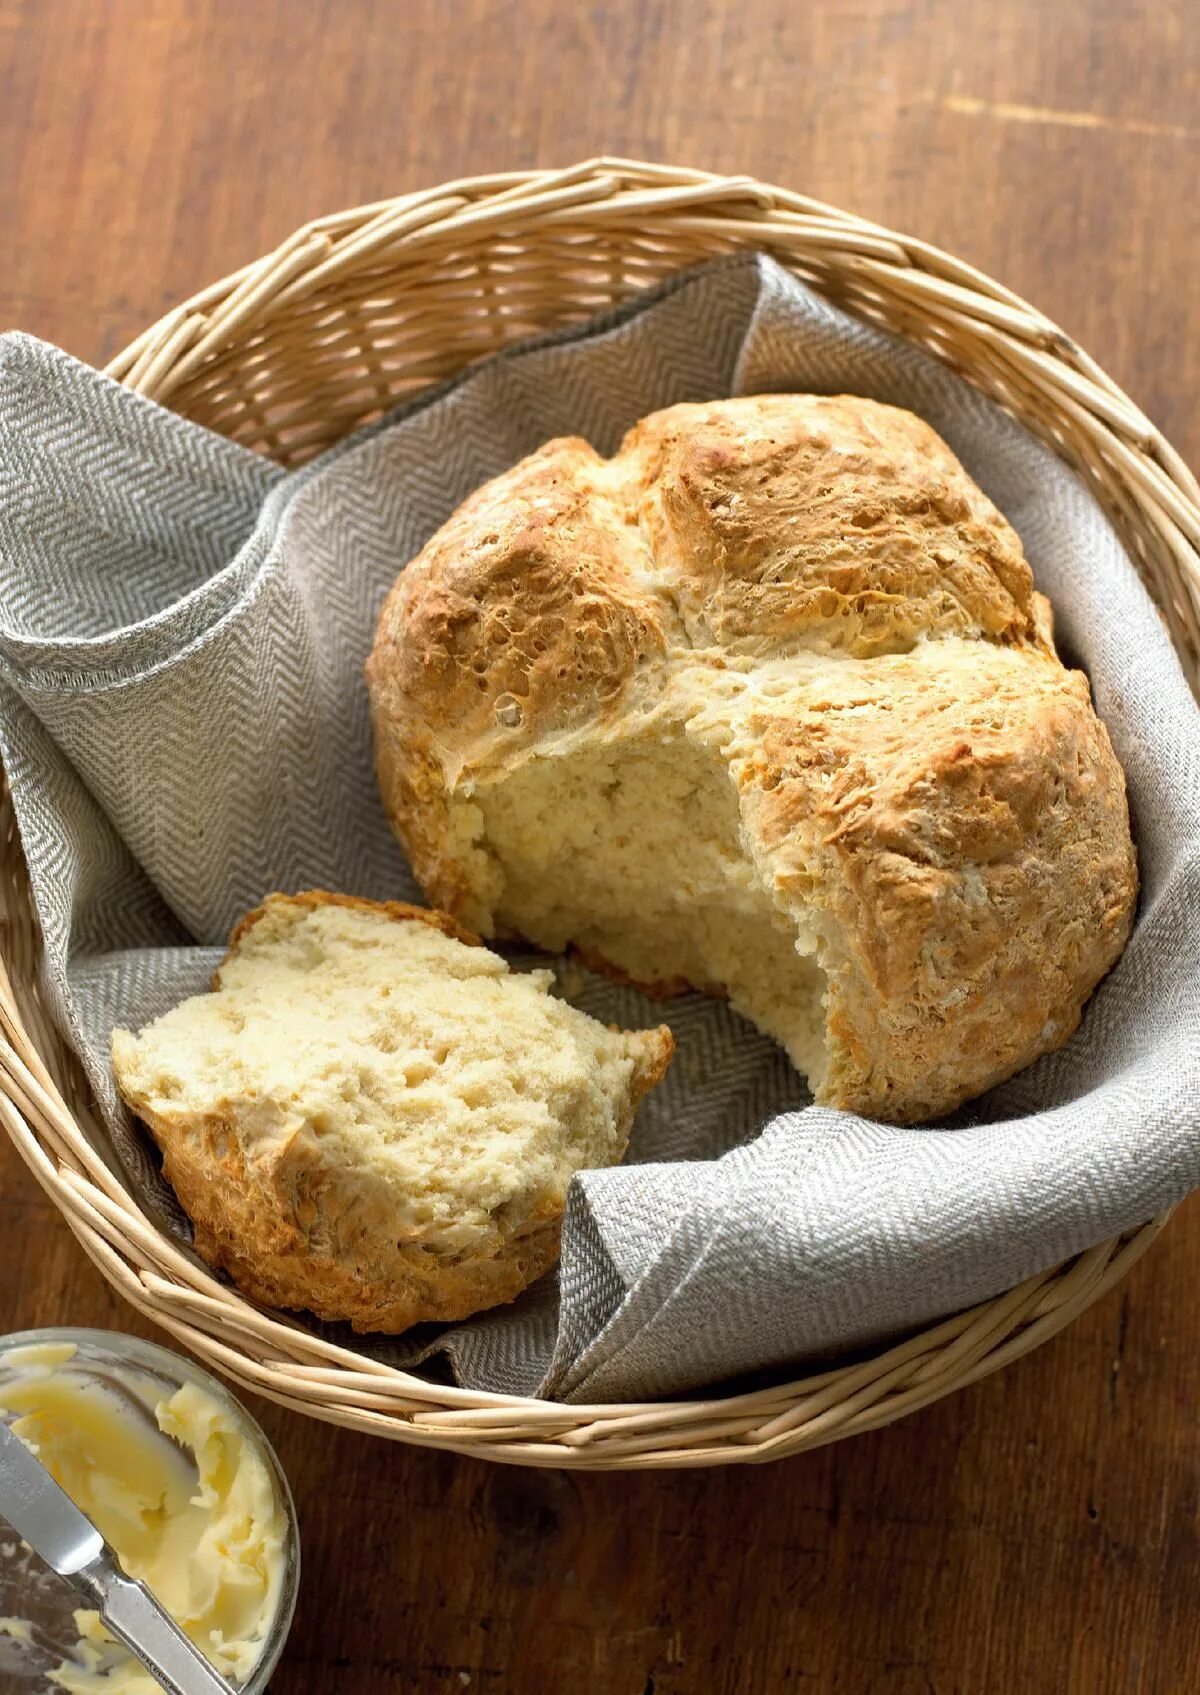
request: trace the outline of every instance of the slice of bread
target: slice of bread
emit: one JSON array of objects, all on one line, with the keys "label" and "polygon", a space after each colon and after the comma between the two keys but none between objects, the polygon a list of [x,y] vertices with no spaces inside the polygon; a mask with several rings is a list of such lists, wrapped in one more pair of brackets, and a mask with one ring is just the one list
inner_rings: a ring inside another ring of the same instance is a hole
[{"label": "slice of bread", "polygon": [[111,1045],[121,1095],[150,1128],[163,1153],[165,1171],[193,1222],[199,1254],[259,1301],[349,1322],[356,1330],[397,1333],[418,1322],[454,1320],[512,1299],[555,1262],[567,1185],[575,1171],[617,1163],[625,1151],[637,1102],[664,1076],[674,1045],[667,1027],[627,1033],[610,1030],[550,994],[552,972],[512,973],[504,961],[442,914],[397,904],[378,904],[319,892],[272,896],[239,924],[210,994],[191,998],[136,1034],[117,1029]]}]

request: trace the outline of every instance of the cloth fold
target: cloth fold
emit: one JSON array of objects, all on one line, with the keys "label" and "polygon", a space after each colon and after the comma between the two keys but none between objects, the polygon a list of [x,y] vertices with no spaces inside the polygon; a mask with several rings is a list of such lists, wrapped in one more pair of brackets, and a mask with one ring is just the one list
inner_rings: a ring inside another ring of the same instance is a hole
[{"label": "cloth fold", "polygon": [[[767,390],[855,392],[909,407],[929,419],[1019,531],[1068,659],[1084,665],[1128,778],[1144,893],[1134,938],[1069,1045],[938,1127],[899,1130],[815,1106],[781,1052],[723,1005],[692,995],[665,1007],[679,1050],[665,1084],[643,1105],[626,1165],[577,1177],[569,1195],[560,1272],[510,1307],[442,1331],[352,1344],[407,1364],[441,1353],[464,1384],[579,1401],[647,1398],[867,1345],[984,1298],[1163,1209],[1200,1183],[1200,983],[1193,939],[1200,927],[1200,718],[1158,617],[1097,503],[1070,470],[999,408],[924,353],[840,312],[765,257],[746,256],[692,271],[587,325],[501,353],[290,474],[130,393],[54,349],[19,334],[0,338],[0,744],[44,937],[48,1002],[79,1052],[130,1186],[169,1229],[187,1232],[143,1139],[118,1100],[107,1057],[112,1026],[139,1025],[205,984],[233,921],[271,889],[325,886],[375,898],[420,898],[375,793],[363,668],[381,601],[405,562],[473,488],[555,434],[581,434],[606,453],[642,414],[676,401]],[[600,1018],[634,1027],[658,1023],[663,1008],[570,966],[559,971],[562,991]]]}]

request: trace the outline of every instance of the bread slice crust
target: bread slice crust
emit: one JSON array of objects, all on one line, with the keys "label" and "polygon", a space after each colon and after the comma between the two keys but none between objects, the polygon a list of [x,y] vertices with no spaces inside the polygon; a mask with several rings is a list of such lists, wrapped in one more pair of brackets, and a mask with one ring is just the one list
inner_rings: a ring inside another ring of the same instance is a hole
[{"label": "bread slice crust", "polygon": [[[364,928],[350,937],[356,946],[374,946],[381,925],[417,925],[448,941],[433,966],[462,970],[461,949],[479,950],[483,979],[467,975],[456,985],[465,1005],[458,1034],[467,1043],[473,984],[480,982],[489,997],[479,1016],[505,1010],[553,1049],[544,1101],[536,1097],[545,1067],[535,1047],[495,1088],[511,1120],[516,1113],[511,1183],[501,1164],[491,1212],[471,1189],[470,1172],[460,1181],[462,1217],[455,1215],[454,1178],[421,1156],[420,1107],[405,1120],[424,1188],[395,1174],[388,1134],[332,1133],[314,1099],[289,1083],[286,1060],[249,1070],[216,1085],[203,1100],[172,1098],[181,1048],[165,1047],[156,1022],[140,1034],[113,1032],[114,1069],[124,1099],[149,1128],[163,1154],[164,1172],[193,1223],[196,1250],[209,1266],[227,1273],[243,1291],[266,1306],[305,1310],[364,1332],[399,1333],[418,1323],[452,1321],[512,1300],[556,1263],[566,1189],[574,1165],[563,1102],[602,1117],[599,1163],[615,1163],[623,1154],[637,1104],[664,1076],[674,1048],[669,1029],[612,1033],[513,974],[472,933],[446,914],[397,902],[382,903],[317,890],[271,896],[237,923],[209,996],[184,1004],[168,1020],[200,1002],[240,999],[241,1032],[229,1036],[230,1057],[264,1025],[244,987],[231,986],[266,925],[291,941],[323,913],[352,913]],[[438,1077],[438,1054],[421,1035],[419,998],[426,978],[419,971],[389,983],[377,974],[363,985],[373,1007],[370,1028],[380,1040],[408,1041],[417,1060],[415,1072]],[[334,1082],[345,1089],[348,1118],[379,1088],[386,1052],[374,1058],[359,1044],[335,1073]],[[454,981],[445,990],[451,1006],[433,1047],[448,1046],[440,1066],[454,1065]],[[528,1087],[538,1112],[537,1138],[520,1134],[521,1090]],[[519,1161],[536,1154],[549,1177],[523,1184]],[[556,1149],[547,1121],[556,1109],[564,1113],[563,1146]],[[428,1121],[457,1159],[452,1135],[431,1111]],[[377,1004],[384,993],[406,1003],[393,1016]],[[458,1111],[466,1140],[480,1115]],[[314,997],[311,1016],[319,1021],[322,1004]],[[479,1074],[480,1042],[471,1050]],[[427,1219],[431,1197],[441,1211]]]}]

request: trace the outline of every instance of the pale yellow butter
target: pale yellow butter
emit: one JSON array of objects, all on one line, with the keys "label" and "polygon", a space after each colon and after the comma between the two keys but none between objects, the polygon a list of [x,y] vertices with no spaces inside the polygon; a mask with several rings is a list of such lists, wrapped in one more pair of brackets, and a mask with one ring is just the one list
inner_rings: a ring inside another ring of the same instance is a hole
[{"label": "pale yellow butter", "polygon": [[[278,1607],[286,1564],[287,1517],[278,1489],[260,1451],[228,1406],[190,1382],[156,1402],[135,1371],[120,1381],[146,1408],[146,1415],[57,1349],[20,1351],[34,1358],[4,1357],[20,1374],[0,1387],[0,1413],[15,1415],[13,1426],[115,1550],[127,1574],[142,1579],[216,1668],[235,1684],[245,1683],[255,1667]],[[94,1610],[74,1614],[80,1639],[75,1656],[49,1674],[52,1682],[79,1695],[156,1695],[157,1685],[105,1630]]]}]

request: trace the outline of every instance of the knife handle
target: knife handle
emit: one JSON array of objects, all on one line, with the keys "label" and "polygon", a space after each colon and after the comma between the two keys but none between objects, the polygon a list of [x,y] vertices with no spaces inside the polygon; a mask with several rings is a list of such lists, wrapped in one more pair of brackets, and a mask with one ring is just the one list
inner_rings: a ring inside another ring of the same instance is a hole
[{"label": "knife handle", "polygon": [[221,1676],[141,1582],[127,1577],[108,1548],[78,1573],[76,1580],[94,1596],[102,1621],[170,1695],[235,1695],[231,1685]]}]

